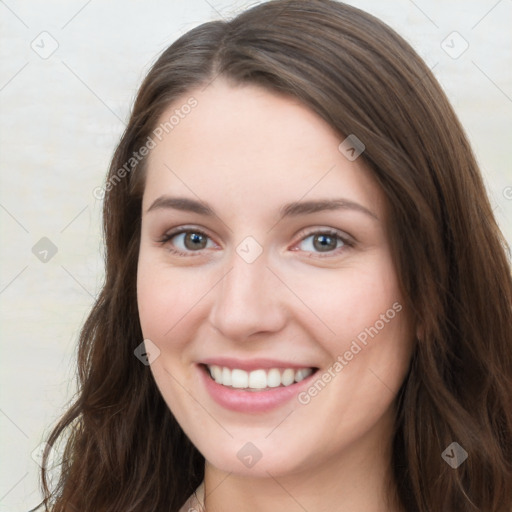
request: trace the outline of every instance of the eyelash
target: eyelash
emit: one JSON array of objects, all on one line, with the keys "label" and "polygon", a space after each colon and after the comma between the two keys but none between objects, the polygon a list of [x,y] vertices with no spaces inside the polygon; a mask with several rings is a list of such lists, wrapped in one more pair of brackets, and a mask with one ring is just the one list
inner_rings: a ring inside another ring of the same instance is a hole
[{"label": "eyelash", "polygon": [[[339,232],[333,229],[323,229],[304,233],[299,243],[314,235],[326,235],[335,237],[343,243],[344,245],[331,251],[327,251],[326,253],[316,252],[311,252],[318,257],[323,258],[338,255],[340,251],[343,251],[354,246],[354,242],[350,240]],[[205,232],[199,229],[184,228],[180,228],[176,230],[167,233],[157,241],[162,245],[165,245],[178,235],[185,233],[193,233],[201,235],[209,239],[211,239]],[[196,251],[182,251],[173,247],[167,248],[170,252],[179,256],[192,257],[200,254],[204,249]],[[303,251],[307,253],[312,251]]]}]

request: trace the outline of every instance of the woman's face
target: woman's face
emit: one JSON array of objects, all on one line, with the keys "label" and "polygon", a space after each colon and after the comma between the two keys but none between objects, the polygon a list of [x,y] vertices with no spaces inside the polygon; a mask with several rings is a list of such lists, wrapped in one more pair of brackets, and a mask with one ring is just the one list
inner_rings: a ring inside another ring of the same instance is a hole
[{"label": "woman's face", "polygon": [[257,476],[292,474],[311,470],[345,455],[381,450],[388,445],[393,421],[393,401],[409,366],[413,334],[392,259],[386,227],[385,198],[355,150],[351,152],[349,141],[340,149],[341,138],[320,117],[294,99],[277,95],[257,86],[233,86],[219,79],[205,89],[193,91],[171,106],[161,118],[167,129],[160,128],[149,156],[143,204],[141,240],[137,282],[140,319],[154,378],[167,404],[190,439],[212,465],[224,471]]}]

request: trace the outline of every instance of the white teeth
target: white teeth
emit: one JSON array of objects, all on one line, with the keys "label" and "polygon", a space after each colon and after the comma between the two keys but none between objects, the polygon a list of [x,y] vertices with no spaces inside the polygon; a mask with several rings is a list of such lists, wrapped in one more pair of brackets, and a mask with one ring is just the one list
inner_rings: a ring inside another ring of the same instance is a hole
[{"label": "white teeth", "polygon": [[212,366],[211,368],[211,372],[212,376],[217,383],[222,383],[222,370],[220,367],[216,366]]},{"label": "white teeth", "polygon": [[209,365],[208,368],[213,379],[219,384],[239,389],[260,390],[268,388],[275,388],[281,386],[288,386],[296,382],[300,382],[313,373],[313,368],[304,368],[297,370],[289,368],[282,371],[276,368],[268,369],[270,370],[259,369],[249,372],[239,369],[232,369],[215,365]]},{"label": "white teeth", "polygon": [[231,380],[231,371],[227,368],[222,368],[222,379],[220,383],[227,386],[230,386],[232,381]]},{"label": "white teeth", "polygon": [[302,381],[312,373],[311,369],[300,369],[302,370],[298,370],[295,375],[295,381],[298,382]]},{"label": "white teeth", "polygon": [[233,369],[231,372],[231,386],[235,388],[247,388],[249,381],[249,375],[246,371],[239,369]]},{"label": "white teeth", "polygon": [[249,372],[248,387],[255,389],[263,389],[267,387],[267,378],[265,370],[261,369],[262,370],[257,370]]},{"label": "white teeth", "polygon": [[269,370],[267,374],[267,386],[273,388],[273,387],[277,387],[281,385],[281,377],[280,372],[279,370],[274,368],[274,369]]},{"label": "white teeth", "polygon": [[295,371],[292,369],[286,369],[281,376],[282,385],[287,386],[293,383],[295,379]]}]

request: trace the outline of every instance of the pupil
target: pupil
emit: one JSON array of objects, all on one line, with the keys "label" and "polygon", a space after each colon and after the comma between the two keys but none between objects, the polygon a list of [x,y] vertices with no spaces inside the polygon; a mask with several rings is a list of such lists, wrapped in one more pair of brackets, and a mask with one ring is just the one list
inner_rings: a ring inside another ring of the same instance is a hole
[{"label": "pupil", "polygon": [[[314,240],[314,245],[317,250],[325,252],[329,250],[330,249],[335,249],[336,247],[336,239],[333,237],[329,235],[318,235]],[[317,245],[317,241],[319,242]]]},{"label": "pupil", "polygon": [[186,238],[184,242],[190,241],[192,246],[187,248],[203,248],[204,242],[204,238],[202,235],[195,233],[189,233]]}]

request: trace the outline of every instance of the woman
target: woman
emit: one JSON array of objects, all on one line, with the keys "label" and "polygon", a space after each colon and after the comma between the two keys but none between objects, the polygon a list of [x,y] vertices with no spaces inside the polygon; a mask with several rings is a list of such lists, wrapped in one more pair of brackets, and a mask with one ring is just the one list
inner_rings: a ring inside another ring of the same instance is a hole
[{"label": "woman", "polygon": [[128,126],[114,155],[105,188],[106,283],[82,331],[79,355],[80,394],[47,441],[52,445],[68,434],[60,481],[52,496],[47,489],[43,506],[54,512],[235,510],[454,511],[510,512],[512,508],[512,283],[506,245],[493,216],[475,160],[459,122],[431,72],[407,43],[382,22],[355,8],[329,0],[276,0],[254,7],[229,22],[209,22],[185,34],[162,54],[141,85]]}]

